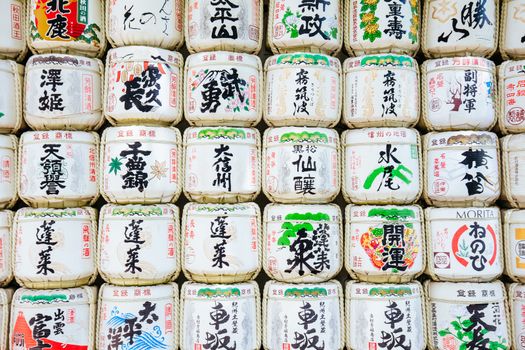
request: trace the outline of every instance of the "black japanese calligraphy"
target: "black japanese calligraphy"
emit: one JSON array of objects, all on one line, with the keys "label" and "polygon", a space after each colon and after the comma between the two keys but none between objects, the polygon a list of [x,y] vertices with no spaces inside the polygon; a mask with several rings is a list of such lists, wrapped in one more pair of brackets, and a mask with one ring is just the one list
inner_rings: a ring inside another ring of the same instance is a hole
[{"label": "black japanese calligraphy", "polygon": [[238,12],[239,7],[238,0],[211,0],[210,3],[213,15],[210,18],[212,28],[211,37],[214,39],[238,39],[238,32],[237,23],[240,19],[233,13]]},{"label": "black japanese calligraphy", "polygon": [[127,252],[127,259],[125,265],[126,268],[125,271],[134,274],[138,272],[142,272],[142,269],[139,265],[140,261],[139,254],[141,247],[146,241],[141,237],[142,227],[143,220],[138,220],[132,219],[130,223],[125,227],[124,236],[124,243],[131,244],[132,246]]},{"label": "black japanese calligraphy", "polygon": [[406,35],[406,30],[403,30],[403,25],[402,20],[405,16],[402,13],[402,7],[401,3],[405,4],[405,0],[400,0],[400,3],[396,0],[385,0],[387,3],[388,1],[389,11],[385,18],[388,18],[388,22],[387,27],[384,31],[384,33],[391,37],[396,37],[394,38],[400,41],[405,33]]},{"label": "black japanese calligraphy", "polygon": [[142,143],[137,141],[132,144],[128,144],[128,149],[121,151],[120,156],[127,159],[125,165],[127,169],[126,173],[122,177],[124,183],[122,186],[123,189],[131,189],[135,188],[142,193],[146,187],[147,188],[149,183],[148,174],[145,170],[147,163],[144,157],[149,156],[151,151],[141,149]]},{"label": "black japanese calligraphy", "polygon": [[45,189],[47,195],[57,195],[60,193],[60,189],[64,189],[66,187],[65,183],[64,162],[65,158],[59,154],[60,149],[62,145],[60,144],[43,144],[44,155],[40,159],[40,166],[42,167],[44,179],[40,183],[40,189]]},{"label": "black japanese calligraphy", "polygon": [[[317,171],[317,162],[313,155],[317,150],[316,146],[310,145],[307,147],[303,147],[298,144],[296,148],[294,145],[293,153],[297,153],[298,155],[297,159],[292,162],[293,167],[298,175],[293,177],[294,185],[294,189],[297,194],[306,195],[315,195],[316,193],[315,175]],[[303,152],[308,155],[303,156]]]},{"label": "black japanese calligraphy", "polygon": [[[318,334],[314,325],[319,318],[319,316],[312,307],[312,306],[309,302],[303,301],[303,304],[300,308],[298,315],[299,320],[298,325],[303,328],[304,332],[299,332],[295,331],[292,346],[293,349],[305,350],[309,349],[320,350],[325,350],[325,344],[324,340],[320,343],[320,338]],[[321,317],[325,317],[322,314]]]},{"label": "black japanese calligraphy", "polygon": [[380,151],[378,161],[379,167],[375,169],[369,174],[364,183],[364,189],[370,189],[378,176],[383,175],[376,191],[380,191],[382,187],[395,191],[400,189],[401,185],[393,180],[397,178],[403,183],[407,185],[412,182],[411,178],[413,174],[411,170],[404,165],[401,162],[394,153],[397,152],[397,147],[393,147],[392,144],[386,144],[384,151]]},{"label": "black japanese calligraphy", "polygon": [[467,169],[472,169],[477,170],[473,173],[469,172],[468,170],[462,180],[467,182],[465,183],[469,196],[483,193],[485,189],[484,184],[492,184],[486,177],[479,168],[483,168],[488,169],[488,159],[493,159],[484,149],[473,150],[470,147],[469,150],[462,153],[464,159],[458,163],[465,165]]},{"label": "black japanese calligraphy", "polygon": [[385,324],[389,326],[390,330],[388,331],[381,331],[381,342],[377,345],[382,349],[386,349],[390,350],[394,349],[411,350],[411,341],[406,342],[406,336],[403,329],[401,325],[397,325],[403,320],[405,316],[398,306],[396,302],[390,300],[386,310],[384,313],[386,319]]},{"label": "black japanese calligraphy", "polygon": [[162,75],[161,71],[158,66],[150,64],[150,65],[139,74],[138,74],[132,79],[124,82],[125,90],[124,94],[118,99],[125,104],[124,105],[125,110],[129,110],[134,107],[141,112],[150,112],[163,105],[159,97],[161,87],[159,81]]},{"label": "black japanese calligraphy", "polygon": [[37,265],[37,274],[41,274],[45,275],[52,274],[56,271],[49,266],[52,264],[51,259],[51,252],[53,251],[53,247],[59,242],[53,241],[53,235],[55,231],[54,227],[55,221],[51,220],[49,221],[45,221],[37,228],[36,235],[36,244],[45,246],[46,247],[39,252],[39,261]]},{"label": "black japanese calligraphy", "polygon": [[462,40],[471,35],[470,30],[479,28],[482,29],[486,26],[493,26],[493,22],[489,18],[486,12],[486,8],[487,0],[476,0],[475,2],[471,1],[464,5],[460,14],[460,21],[456,18],[452,18],[452,30],[447,34],[444,32],[439,35],[438,42],[443,42],[447,43],[453,32],[459,34],[457,38],[458,41]]},{"label": "black japanese calligraphy", "polygon": [[302,68],[296,73],[296,79],[295,81],[297,85],[295,92],[294,110],[293,115],[295,115],[303,113],[309,115],[308,106],[309,99],[308,94],[309,72]]},{"label": "black japanese calligraphy", "polygon": [[213,263],[212,267],[217,267],[221,269],[226,266],[229,266],[229,262],[226,261],[226,248],[228,241],[232,236],[227,234],[227,226],[228,228],[227,216],[218,216],[211,222],[210,229],[210,238],[214,239],[219,241],[214,246],[214,252]]},{"label": "black japanese calligraphy", "polygon": [[[65,107],[63,106],[63,102],[62,93],[57,91],[57,87],[63,86],[64,82],[62,80],[62,69],[43,69],[42,71],[40,87],[44,87],[45,88],[43,92],[39,99],[39,105],[38,109],[42,111],[47,111],[51,112],[56,111],[63,111]],[[51,92],[50,94],[46,88],[46,87],[51,86]]]},{"label": "black japanese calligraphy", "polygon": [[385,87],[383,91],[382,116],[389,115],[397,117],[396,106],[398,101],[396,97],[396,84],[397,80],[396,78],[396,74],[389,69],[384,75],[383,85]]},{"label": "black japanese calligraphy", "polygon": [[221,349],[228,350],[237,350],[236,341],[231,342],[231,337],[228,333],[228,328],[225,327],[230,320],[230,314],[225,310],[223,305],[221,302],[215,301],[214,306],[209,314],[211,322],[209,324],[213,327],[215,332],[206,332],[205,339],[206,342],[203,346],[204,349],[209,350],[217,350]]},{"label": "black japanese calligraphy", "polygon": [[213,166],[216,176],[212,183],[213,186],[225,189],[229,192],[231,192],[231,183],[232,167],[230,163],[232,161],[233,155],[230,150],[230,146],[224,144],[220,144],[217,148],[214,149],[215,153],[214,158],[215,161],[212,166]]}]

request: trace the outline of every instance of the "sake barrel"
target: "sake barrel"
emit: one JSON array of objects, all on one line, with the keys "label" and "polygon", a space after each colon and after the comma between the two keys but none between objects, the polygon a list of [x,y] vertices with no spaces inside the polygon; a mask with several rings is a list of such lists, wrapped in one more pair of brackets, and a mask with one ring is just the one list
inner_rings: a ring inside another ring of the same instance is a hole
[{"label": "sake barrel", "polygon": [[221,50],[258,54],[262,46],[263,26],[263,0],[251,0],[247,1],[235,0],[222,1],[206,0],[186,0],[185,32],[186,46],[190,53]]},{"label": "sake barrel", "polygon": [[102,56],[105,52],[106,42],[104,20],[104,2],[83,0],[75,1],[61,1],[27,0],[29,33],[27,38],[29,47],[33,53],[45,53],[49,52],[60,53],[72,53],[90,57]]},{"label": "sake barrel", "polygon": [[178,286],[174,283],[161,285],[141,287],[137,286],[129,287],[121,287],[103,283],[99,294],[96,345],[98,349],[130,348],[142,346],[143,349],[178,349],[178,309],[179,305]]},{"label": "sake barrel", "polygon": [[43,289],[75,287],[93,283],[97,277],[96,260],[97,214],[94,208],[85,207],[83,208],[53,209],[40,209],[22,208],[17,211],[13,228],[14,256],[14,274],[17,281],[21,286],[28,288],[39,288]]},{"label": "sake barrel", "polygon": [[497,200],[500,195],[499,158],[499,144],[496,134],[489,132],[463,131],[452,132],[430,133],[424,136],[424,158],[425,180],[423,196],[428,205],[447,206],[490,206]]},{"label": "sake barrel", "polygon": [[14,293],[12,301],[10,325],[10,349],[23,350],[33,349],[33,346],[44,348],[80,348],[88,350],[94,349],[96,310],[96,287],[87,287],[47,290],[33,290],[21,288]]},{"label": "sake barrel", "polygon": [[426,208],[425,213],[428,263],[426,272],[435,281],[461,281],[484,282],[494,280],[502,274],[504,266],[502,246],[502,239],[500,213],[497,207],[482,208],[476,207],[466,207],[462,208]]},{"label": "sake barrel", "polygon": [[345,344],[343,296],[342,287],[338,281],[331,280],[327,282],[312,284],[289,284],[273,281],[268,281],[265,286],[263,304],[263,345],[265,350],[299,349],[308,347],[322,349],[342,350]]},{"label": "sake barrel", "polygon": [[501,144],[502,170],[502,190],[501,197],[503,201],[511,207],[520,208],[525,208],[525,190],[523,181],[525,180],[525,134],[517,134],[504,137],[500,140]]},{"label": "sake barrel", "polygon": [[342,191],[346,201],[358,204],[406,204],[416,202],[420,196],[422,184],[421,158],[420,153],[421,145],[419,133],[415,129],[401,128],[369,128],[367,129],[349,130],[344,132],[342,136],[343,150],[343,180]]},{"label": "sake barrel", "polygon": [[104,121],[102,110],[103,81],[102,76],[104,67],[100,60],[87,57],[58,54],[45,54],[31,56],[26,64],[24,109],[26,121],[33,130],[42,130],[69,129],[85,131],[98,129]]},{"label": "sake barrel", "polygon": [[398,53],[412,56],[416,54],[419,49],[420,41],[420,0],[398,1],[354,1],[345,1],[345,27],[344,31],[345,41],[345,47],[348,53],[355,56],[382,53]]},{"label": "sake barrel", "polygon": [[408,56],[389,54],[379,54],[346,59],[344,63],[344,76],[345,88],[343,120],[348,127],[353,128],[380,126],[414,126],[419,119],[419,70],[417,61]]},{"label": "sake barrel", "polygon": [[475,338],[477,344],[490,344],[493,348],[510,349],[511,339],[505,288],[502,282],[498,281],[487,283],[469,283],[433,282],[427,281],[425,285],[428,344],[430,350],[448,349],[452,350],[467,349]]},{"label": "sake barrel", "polygon": [[169,282],[175,280],[180,271],[179,224],[179,211],[177,207],[171,204],[142,206],[138,205],[130,205],[122,206],[109,204],[102,207],[100,211],[98,268],[102,277],[108,282],[119,285],[149,285]]},{"label": "sake barrel", "polygon": [[513,349],[520,350],[525,349],[525,324],[524,315],[522,310],[525,309],[525,286],[520,284],[514,283],[509,286],[509,298],[510,320],[512,327],[512,343]]},{"label": "sake barrel", "polygon": [[261,268],[262,255],[261,248],[261,218],[259,206],[255,203],[223,204],[207,204],[189,203],[185,205],[182,217],[182,239],[183,255],[182,266],[185,276],[190,280],[206,283],[231,283],[247,281],[256,278]]},{"label": "sake barrel", "polygon": [[184,98],[185,118],[191,125],[204,126],[222,125],[237,126],[253,126],[259,123],[262,115],[263,101],[263,80],[262,63],[258,56],[247,54],[222,51],[215,52],[205,52],[188,55],[185,66],[185,94]]},{"label": "sake barrel", "polygon": [[349,205],[346,209],[346,215],[345,266],[350,275],[355,279],[367,282],[392,283],[406,283],[417,277],[423,272],[425,265],[425,243],[422,220],[424,215],[420,206],[357,206]]},{"label": "sake barrel", "polygon": [[13,61],[0,60],[0,84],[3,88],[2,94],[0,97],[0,133],[16,133],[24,124],[23,116],[22,97],[22,86],[23,82],[24,66],[20,65]]},{"label": "sake barrel", "polygon": [[427,58],[442,57],[450,57],[466,55],[473,55],[487,57],[492,56],[496,50],[497,46],[499,19],[499,0],[486,0],[475,2],[468,0],[460,0],[453,2],[430,0],[424,0],[424,5],[422,33],[422,50]]},{"label": "sake barrel", "polygon": [[498,127],[504,134],[525,132],[525,60],[520,61],[507,61],[502,63],[498,69],[498,90],[500,93],[498,100]]},{"label": "sake barrel", "polygon": [[105,129],[102,135],[102,143],[101,150],[102,166],[100,170],[101,184],[101,193],[108,202],[120,204],[150,204],[176,202],[182,190],[182,172],[181,161],[182,157],[181,136],[178,129],[165,127],[152,127],[136,125],[137,126],[110,127]]},{"label": "sake barrel", "polygon": [[[10,283],[13,277],[12,256],[12,241],[13,237],[12,230],[13,212],[6,210],[2,210],[0,213],[0,286],[4,286]],[[0,343],[0,345],[4,343]]]},{"label": "sake barrel", "polygon": [[183,44],[184,0],[154,0],[150,1],[132,0],[115,0],[107,3],[105,17],[106,21],[107,39],[113,47],[140,45],[162,48],[170,50],[178,49]]},{"label": "sake barrel", "polygon": [[525,41],[525,15],[523,11],[525,4],[525,0],[503,0],[501,3],[501,32],[499,38],[499,50],[504,59],[521,59],[525,58],[525,48],[523,44]]},{"label": "sake barrel", "polygon": [[335,129],[299,127],[282,127],[280,128],[270,128],[265,131],[263,144],[262,189],[266,196],[273,202],[290,203],[329,203],[336,197],[340,190],[339,137]]},{"label": "sake barrel", "polygon": [[187,282],[183,284],[181,292],[180,345],[180,350],[211,349],[217,344],[230,349],[257,350],[261,347],[261,316],[259,286],[254,282],[249,282],[237,284],[204,284]]},{"label": "sake barrel", "polygon": [[5,349],[8,349],[9,319],[10,317],[10,306],[13,293],[13,289],[0,289],[0,330],[1,328],[0,335],[0,346]]},{"label": "sake barrel", "polygon": [[7,1],[3,1],[0,7],[0,32],[4,34],[0,37],[0,58],[4,58],[13,59],[19,61],[23,60],[27,52],[26,39],[28,30],[25,19],[26,15],[25,4],[26,2],[22,0],[9,0]]},{"label": "sake barrel", "polygon": [[305,205],[277,204],[273,203],[266,206],[264,214],[264,237],[263,242],[264,270],[269,277],[278,281],[294,283],[314,283],[323,282],[335,277],[341,269],[343,264],[343,240],[342,217],[340,207],[334,204],[315,204]]},{"label": "sake barrel", "polygon": [[267,42],[274,54],[300,51],[324,53],[334,55],[338,53],[342,46],[343,40],[343,8],[342,1],[338,0],[310,2],[311,1],[291,0],[270,0],[269,5]]},{"label": "sake barrel", "polygon": [[13,207],[18,199],[18,184],[19,178],[17,173],[18,167],[18,151],[17,147],[18,143],[16,136],[12,135],[0,135],[0,209]]},{"label": "sake barrel", "polygon": [[505,274],[517,282],[521,283],[525,282],[525,211],[514,209],[502,211],[503,221],[503,229],[505,260]]},{"label": "sake barrel", "polygon": [[229,127],[194,127],[185,129],[184,138],[184,193],[189,200],[200,202],[234,203],[255,200],[260,191],[260,135],[258,129]]},{"label": "sake barrel", "polygon": [[424,317],[425,310],[422,295],[422,288],[419,282],[404,284],[378,284],[362,283],[353,281],[346,284],[346,333],[347,349],[351,350],[372,349],[386,349],[390,346],[394,348],[420,350],[426,349],[426,321]]},{"label": "sake barrel", "polygon": [[29,205],[35,207],[46,207],[55,208],[74,207],[94,204],[99,194],[97,173],[99,166],[99,136],[94,132],[70,131],[31,131],[23,133],[20,140],[19,169],[19,193],[22,200]]},{"label": "sake barrel", "polygon": [[265,118],[266,123],[271,126],[310,126],[333,127],[340,121],[342,88],[341,81],[341,65],[339,59],[318,53],[292,53],[272,56],[265,61],[266,84],[265,91],[266,95]]},{"label": "sake barrel", "polygon": [[180,53],[163,49],[141,46],[128,46],[109,50],[107,55],[106,68],[106,81],[104,115],[114,125],[144,124],[157,125],[166,125],[176,124],[181,120],[183,109],[182,105],[183,59]]},{"label": "sake barrel", "polygon": [[496,85],[496,72],[494,62],[480,57],[456,57],[425,61],[421,67],[422,77],[422,113],[421,124],[428,130],[444,131],[451,130],[489,130],[494,126],[497,120]]}]

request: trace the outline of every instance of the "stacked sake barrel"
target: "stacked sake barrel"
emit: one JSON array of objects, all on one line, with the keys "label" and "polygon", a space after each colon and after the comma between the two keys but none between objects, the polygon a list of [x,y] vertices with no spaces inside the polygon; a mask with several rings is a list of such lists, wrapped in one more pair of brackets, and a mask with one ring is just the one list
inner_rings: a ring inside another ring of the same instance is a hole
[{"label": "stacked sake barrel", "polygon": [[[335,279],[343,266],[343,234],[341,209],[334,202],[340,191],[340,144],[338,132],[334,128],[340,121],[342,94],[341,65],[337,55],[342,48],[343,12],[343,1],[304,2],[292,1],[269,1],[268,44],[273,54],[265,61],[265,105],[263,109],[264,120],[269,127],[263,135],[262,190],[271,202],[264,210],[263,269],[272,280],[265,284],[263,304],[263,345],[266,350],[311,348],[344,349],[343,291],[340,282]],[[317,24],[308,23],[316,17]]]},{"label": "stacked sake barrel", "polygon": [[344,132],[341,139],[343,171],[342,190],[345,199],[349,204],[346,209],[345,268],[355,280],[346,284],[346,346],[353,350],[396,347],[422,350],[426,348],[424,308],[422,286],[415,279],[423,273],[425,265],[425,242],[423,228],[423,210],[417,203],[422,193],[423,177],[420,133],[414,128],[419,119],[420,81],[418,62],[413,58],[420,46],[419,26],[421,11],[419,1],[371,2],[367,5],[349,0],[346,9],[345,47],[351,56],[343,64],[344,87],[343,121],[350,130]]},{"label": "stacked sake barrel", "polygon": [[[0,86],[2,86],[2,96],[0,100],[0,217],[0,286],[5,287],[13,280],[12,251],[12,226],[14,213],[7,209],[13,207],[16,203],[18,198],[17,181],[18,147],[18,139],[16,134],[24,124],[22,112],[22,98],[24,67],[19,62],[25,57],[27,50],[25,39],[27,32],[24,19],[24,14],[25,5],[23,1],[5,1],[0,4],[0,11],[10,13],[9,20],[0,20],[0,29],[2,33],[0,37]],[[10,309],[10,305],[13,293],[13,289],[3,287],[0,291],[0,348],[7,348]]]},{"label": "stacked sake barrel", "polygon": [[525,50],[524,11],[525,1],[506,1],[502,2],[499,48],[504,61],[498,68],[498,102],[497,106],[498,120],[497,126],[501,134],[506,135],[500,139],[502,170],[502,185],[501,198],[507,210],[502,211],[505,259],[505,272],[515,283],[510,285],[508,289],[510,312],[510,323],[512,327],[512,342],[514,349],[521,350],[525,349],[524,336],[525,332],[523,308],[525,299],[525,257],[523,249],[525,226],[524,166],[525,162]]},{"label": "stacked sake barrel", "polygon": [[501,215],[495,201],[500,197],[502,178],[506,170],[501,171],[500,144],[497,134],[490,131],[497,124],[498,106],[496,72],[495,64],[487,58],[495,53],[497,46],[500,1],[485,1],[474,9],[472,20],[467,17],[472,3],[459,0],[455,5],[458,11],[431,1],[426,1],[423,26],[422,51],[428,59],[421,67],[422,115],[420,126],[428,132],[423,139],[425,179],[423,196],[429,207],[424,211],[427,243],[427,273],[432,280],[425,283],[429,345],[430,349],[442,349],[450,346],[455,349],[468,348],[473,341],[482,342],[496,348],[509,348],[512,343],[505,288],[497,279],[504,270]]},{"label": "stacked sake barrel", "polygon": [[178,348],[179,289],[175,281],[180,272],[180,239],[179,208],[174,204],[182,192],[182,135],[175,126],[182,120],[183,68],[183,56],[177,51],[183,44],[184,1],[120,1],[107,1],[105,14],[107,38],[112,47],[106,54],[104,101],[104,115],[111,125],[104,130],[101,137],[100,166],[100,192],[107,203],[100,208],[98,244],[98,268],[105,283],[100,287],[96,341],[96,349],[125,348]]},{"label": "stacked sake barrel", "polygon": [[[2,267],[11,266],[17,283],[22,287],[14,293],[12,301],[8,347],[13,349],[78,346],[93,347],[96,312],[96,288],[90,286],[97,276],[96,257],[97,213],[90,206],[98,199],[98,164],[99,136],[94,132],[102,123],[102,62],[96,58],[104,53],[105,41],[102,3],[90,2],[80,7],[67,2],[7,1],[2,4],[2,14],[11,21],[2,21],[3,30],[0,51],[9,58],[23,60],[26,50],[25,41],[34,55],[27,60],[25,71],[14,62],[2,61],[2,86],[6,87],[7,98],[1,112],[7,111],[6,119],[2,119],[2,131],[16,133],[26,122],[32,130],[21,134],[18,149],[10,150],[18,156],[10,158],[5,152],[8,148],[4,142],[2,159],[3,175],[13,179],[2,182],[2,195],[9,193],[4,186],[11,182],[14,189],[12,198],[2,203],[8,206],[16,203],[16,192],[22,201],[29,206],[19,209],[13,219],[11,237],[5,236],[2,240]],[[7,330],[7,317],[2,316],[2,329]],[[11,220],[2,217],[3,229],[10,230],[5,225]],[[1,339],[3,348],[6,341],[3,330]]]},{"label": "stacked sake barrel", "polygon": [[261,134],[255,127],[261,121],[263,101],[263,77],[261,60],[257,55],[261,49],[263,32],[263,0],[249,1],[186,1],[185,24],[186,46],[190,54],[186,60],[184,70],[184,116],[189,125],[183,136],[183,181],[184,193],[189,202],[184,207],[181,226],[182,271],[188,280],[181,287],[180,330],[180,348],[186,350],[219,348],[257,350],[261,347],[261,328],[260,291],[255,279],[261,268],[261,211],[255,200],[260,193],[261,181]]}]

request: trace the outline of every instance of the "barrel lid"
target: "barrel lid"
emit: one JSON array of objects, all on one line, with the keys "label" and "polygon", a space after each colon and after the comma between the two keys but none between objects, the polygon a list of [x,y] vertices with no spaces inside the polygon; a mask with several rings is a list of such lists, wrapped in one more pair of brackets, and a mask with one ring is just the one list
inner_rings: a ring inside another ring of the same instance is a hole
[{"label": "barrel lid", "polygon": [[58,143],[62,142],[65,143],[88,143],[95,144],[99,142],[99,136],[95,132],[73,131],[64,131],[55,130],[51,131],[27,131],[22,134],[20,143],[22,145],[34,143],[49,143],[50,141]]},{"label": "barrel lid", "polygon": [[410,128],[364,128],[362,129],[348,130],[343,133],[343,138],[345,146],[369,144],[373,143],[374,144],[418,144],[418,131]]},{"label": "barrel lid", "polygon": [[368,55],[357,57],[351,57],[346,59],[343,65],[345,73],[353,71],[367,70],[373,67],[380,68],[386,68],[390,69],[395,68],[402,68],[417,71],[418,67],[417,62],[414,58],[405,55],[387,54],[377,54],[375,55]]},{"label": "barrel lid", "polygon": [[14,150],[16,147],[16,136],[12,135],[0,135],[0,148],[9,149],[10,149]]},{"label": "barrel lid", "polygon": [[453,282],[428,282],[427,290],[429,299],[432,301],[436,299],[447,302],[468,303],[479,303],[498,302],[503,301],[505,296],[503,285],[499,280],[495,282],[484,283],[462,282],[455,283]]},{"label": "barrel lid", "polygon": [[17,220],[22,222],[25,221],[32,221],[36,219],[44,219],[51,218],[55,220],[80,219],[95,220],[95,210],[91,208],[67,208],[63,209],[41,208],[31,208],[27,207],[21,209],[16,212]]},{"label": "barrel lid", "polygon": [[215,217],[219,215],[237,216],[241,216],[252,217],[258,215],[260,211],[259,207],[256,203],[250,202],[246,203],[226,204],[215,204],[193,203],[189,202],[185,207],[185,212],[187,216]]},{"label": "barrel lid", "polygon": [[185,130],[184,135],[184,144],[205,144],[221,142],[222,143],[226,142],[230,144],[250,144],[257,145],[260,139],[260,134],[258,130],[253,128],[241,128],[217,126],[219,127],[190,127]]},{"label": "barrel lid", "polygon": [[177,297],[178,293],[178,286],[174,283],[151,286],[117,286],[106,283],[102,285],[100,293],[102,300],[109,301],[128,301],[130,302],[146,300],[169,299],[173,299]]},{"label": "barrel lid", "polygon": [[74,69],[86,70],[90,70],[94,72],[100,72],[100,60],[81,56],[77,56],[68,54],[41,54],[37,55],[34,55],[29,58],[26,64],[27,71],[36,68],[47,68],[51,66],[55,66],[58,68],[68,67]]},{"label": "barrel lid", "polygon": [[209,66],[215,64],[236,65],[234,66],[243,65],[249,65],[254,67],[258,69],[262,69],[262,64],[260,59],[258,56],[250,54],[225,51],[212,51],[210,52],[201,52],[189,55],[186,59],[186,66],[189,68],[200,66]]},{"label": "barrel lid", "polygon": [[512,299],[521,301],[525,301],[525,285],[516,283],[512,283],[509,288],[510,296]]},{"label": "barrel lid", "polygon": [[450,131],[448,132],[432,132],[425,135],[426,141],[425,142],[427,149],[440,149],[452,147],[457,148],[467,148],[473,146],[483,146],[483,148],[492,148],[496,147],[498,139],[496,134],[491,132],[473,131]]},{"label": "barrel lid", "polygon": [[149,63],[158,63],[174,65],[181,68],[183,64],[183,58],[181,54],[177,52],[164,49],[144,46],[124,46],[126,47],[121,47],[110,49],[107,54],[108,61],[106,63],[109,65],[115,64],[119,62],[139,62],[146,61]]},{"label": "barrel lid", "polygon": [[417,298],[421,298],[421,286],[419,283],[395,284],[380,284],[356,282],[349,282],[346,287],[346,296],[350,299],[390,299],[397,298],[402,299]]},{"label": "barrel lid", "polygon": [[270,203],[265,208],[266,213],[265,218],[266,222],[293,221],[341,221],[341,212],[339,206],[335,204],[286,204]]},{"label": "barrel lid", "polygon": [[155,143],[155,142],[164,143],[180,144],[181,139],[179,130],[171,127],[165,127],[145,126],[136,125],[130,126],[109,127],[105,129],[102,136],[103,142],[107,143],[120,142],[139,141]]},{"label": "barrel lid", "polygon": [[299,143],[324,145],[334,145],[338,143],[339,138],[337,133],[334,129],[305,127],[282,127],[278,128],[268,128],[265,132],[265,139],[268,144],[290,144]]},{"label": "barrel lid", "polygon": [[516,134],[512,135],[509,135],[501,139],[502,149],[504,151],[511,151],[509,152],[518,151],[525,151],[525,134]]},{"label": "barrel lid", "polygon": [[16,291],[13,297],[13,304],[22,307],[26,306],[30,307],[62,304],[73,305],[83,305],[92,304],[94,301],[94,295],[96,295],[96,287],[85,287],[62,289],[36,290],[21,288]]},{"label": "barrel lid", "polygon": [[126,205],[120,205],[106,204],[100,209],[104,220],[139,217],[158,218],[163,218],[172,219],[174,216],[178,218],[178,209],[175,205],[167,204],[143,205],[136,205],[132,204]]},{"label": "barrel lid", "polygon": [[481,220],[499,220],[500,213],[499,208],[495,207],[487,207],[483,208],[479,207],[448,208],[440,208],[430,207],[425,210],[425,216],[429,221],[438,220],[455,220],[462,221],[470,219],[478,221]]},{"label": "barrel lid", "polygon": [[422,215],[420,206],[414,205],[401,206],[397,205],[363,205],[361,206],[349,205],[347,221],[351,223],[354,222],[363,222],[367,223],[370,222],[383,221],[385,222],[394,220],[395,221],[405,221],[416,222],[421,220]]},{"label": "barrel lid", "polygon": [[422,66],[422,70],[428,72],[433,70],[450,69],[463,69],[467,68],[470,69],[475,68],[485,70],[495,70],[495,64],[491,60],[480,57],[472,57],[459,57],[443,58],[427,60]]},{"label": "barrel lid", "polygon": [[525,60],[519,60],[517,61],[504,61],[500,67],[501,78],[506,78],[512,76],[525,76]]},{"label": "barrel lid", "polygon": [[307,66],[330,69],[339,73],[341,70],[341,63],[337,58],[327,55],[319,53],[293,52],[295,53],[289,53],[274,55],[268,58],[265,62],[265,69],[271,69],[277,66],[287,66],[291,67],[298,66],[304,67]]},{"label": "barrel lid", "polygon": [[505,216],[505,223],[508,224],[516,224],[525,225],[525,210],[509,209],[511,210],[507,210],[504,212]]},{"label": "barrel lid", "polygon": [[331,280],[323,283],[309,284],[294,284],[272,281],[267,282],[266,287],[266,296],[271,299],[321,299],[334,298],[342,296],[341,284],[335,280]]},{"label": "barrel lid", "polygon": [[185,299],[200,300],[227,299],[254,298],[258,293],[258,288],[255,282],[250,282],[234,284],[206,284],[202,283],[186,282],[182,288],[181,297],[184,297]]}]

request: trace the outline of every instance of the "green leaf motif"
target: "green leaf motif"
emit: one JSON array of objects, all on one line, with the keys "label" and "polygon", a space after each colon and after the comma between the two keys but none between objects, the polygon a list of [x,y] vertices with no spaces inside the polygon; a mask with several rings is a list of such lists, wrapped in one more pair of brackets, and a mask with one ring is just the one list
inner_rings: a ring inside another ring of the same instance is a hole
[{"label": "green leaf motif", "polygon": [[110,175],[113,171],[114,172],[116,176],[121,169],[122,163],[119,158],[115,157],[116,158],[112,158],[110,163],[109,164],[110,170],[109,168],[109,173]]},{"label": "green leaf motif", "polygon": [[0,113],[0,118],[2,118],[5,114],[1,112]]}]

